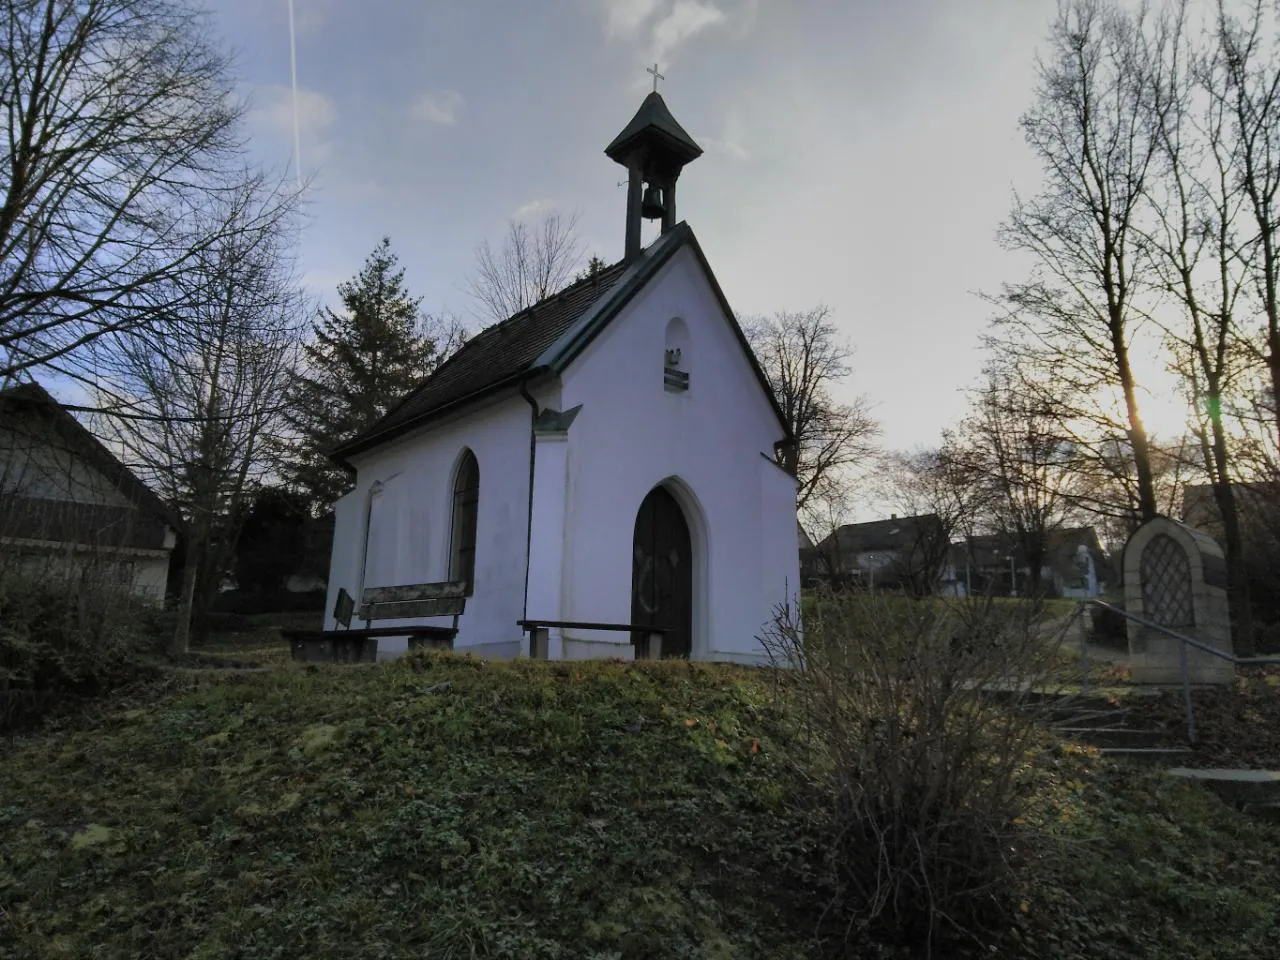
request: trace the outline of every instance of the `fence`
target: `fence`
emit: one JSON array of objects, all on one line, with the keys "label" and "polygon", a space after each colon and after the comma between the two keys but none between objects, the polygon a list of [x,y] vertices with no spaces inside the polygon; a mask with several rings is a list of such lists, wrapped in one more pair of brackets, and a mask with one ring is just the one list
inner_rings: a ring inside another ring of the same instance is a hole
[{"label": "fence", "polygon": [[1080,621],[1080,647],[1083,672],[1083,690],[1087,694],[1089,681],[1088,636],[1088,625],[1084,618],[1084,611],[1090,606],[1095,606],[1168,636],[1179,642],[1179,659],[1184,703],[1189,742],[1196,743],[1196,736],[1188,661],[1188,645],[1237,666],[1280,665],[1280,656],[1240,657],[1219,649],[1099,599],[1086,599],[1079,603],[1068,622],[1068,628],[1076,619]]}]

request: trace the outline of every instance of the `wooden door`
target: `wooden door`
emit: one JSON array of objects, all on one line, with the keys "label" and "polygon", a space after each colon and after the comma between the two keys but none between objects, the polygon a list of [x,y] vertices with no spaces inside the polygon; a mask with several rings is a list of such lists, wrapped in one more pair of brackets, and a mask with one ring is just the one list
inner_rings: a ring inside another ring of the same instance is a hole
[{"label": "wooden door", "polygon": [[[664,487],[657,487],[648,494],[640,506],[636,521],[633,541],[632,624],[667,628],[671,631],[663,637],[662,657],[686,657],[691,654],[693,581],[690,532],[681,509],[674,497]],[[637,633],[632,642],[642,643],[644,638]]]}]

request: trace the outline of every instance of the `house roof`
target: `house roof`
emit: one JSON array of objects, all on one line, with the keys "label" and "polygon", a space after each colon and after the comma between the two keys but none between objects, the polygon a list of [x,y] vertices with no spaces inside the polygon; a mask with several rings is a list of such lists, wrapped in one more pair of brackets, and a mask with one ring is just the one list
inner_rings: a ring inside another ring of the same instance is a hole
[{"label": "house roof", "polygon": [[351,456],[388,442],[408,431],[486,397],[545,375],[562,373],[672,257],[686,245],[694,252],[787,438],[787,425],[767,380],[745,338],[690,227],[684,221],[660,237],[633,260],[620,262],[572,285],[476,335],[377,422],[333,451],[331,456],[342,464]]},{"label": "house roof", "polygon": [[[151,546],[157,529],[162,543],[164,526],[179,530],[182,525],[180,518],[78,420],[40,385],[34,382],[19,384],[0,391],[0,414],[7,423],[19,424],[18,416],[25,412],[39,417],[44,427],[56,434],[66,449],[103,475],[136,510],[147,514],[152,522],[138,523],[136,516],[131,520],[138,532],[129,536],[136,540],[141,537],[142,541],[123,544],[133,546]],[[42,538],[80,541],[91,533],[97,543],[103,529],[117,526],[121,519],[116,513],[120,508],[12,496],[6,498],[10,510],[20,501],[26,504],[27,524],[38,522],[44,530],[57,532],[58,536]]]},{"label": "house roof", "polygon": [[646,139],[654,141],[673,154],[683,163],[688,163],[702,154],[702,150],[671,114],[662,97],[657,91],[652,91],[645,99],[631,120],[606,148],[604,153],[617,162],[625,163],[627,154],[641,141]]},{"label": "house roof", "polygon": [[[1050,530],[1046,539],[1044,565],[1064,574],[1070,571],[1081,546],[1092,555],[1099,573],[1109,569],[1109,564],[1103,552],[1094,526]],[[1016,566],[1025,568],[1027,561],[1024,549],[1011,538],[998,534],[972,536],[967,542],[955,545],[953,558],[959,567],[971,556],[974,568],[1008,568],[1010,554]]]},{"label": "house roof", "polygon": [[572,285],[501,322],[488,327],[467,341],[462,348],[412,390],[377,422],[334,452],[339,457],[373,446],[400,433],[436,412],[462,401],[477,398],[496,386],[508,384],[528,371],[532,362],[594,303],[608,292],[624,271],[625,263],[619,263]]},{"label": "house roof", "polygon": [[841,526],[824,541],[822,545],[828,545],[833,535],[841,553],[846,556],[869,552],[882,551],[886,553],[912,549],[920,545],[925,538],[945,536],[944,529],[936,513],[914,516],[900,517]]}]

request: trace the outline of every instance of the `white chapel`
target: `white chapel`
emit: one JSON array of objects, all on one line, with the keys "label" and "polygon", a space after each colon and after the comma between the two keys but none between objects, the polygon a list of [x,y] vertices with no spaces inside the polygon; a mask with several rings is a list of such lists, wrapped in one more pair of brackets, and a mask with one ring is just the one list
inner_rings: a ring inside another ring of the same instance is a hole
[{"label": "white chapel", "polygon": [[[689,224],[676,220],[676,183],[682,168],[703,153],[654,91],[604,152],[629,170],[624,259],[476,335],[378,422],[333,453],[356,474],[355,488],[337,502],[326,629],[364,626],[381,609],[377,657],[394,656],[408,648],[410,638],[391,636],[391,628],[447,628],[454,650],[495,657],[534,655],[555,659],[656,656],[746,662],[765,658],[758,637],[781,605],[797,605],[799,578],[795,512],[796,480],[776,464],[777,449],[791,441],[777,404]],[[377,602],[434,595],[457,598],[451,607]],[[660,220],[662,233],[647,247],[641,245],[642,219]]]}]

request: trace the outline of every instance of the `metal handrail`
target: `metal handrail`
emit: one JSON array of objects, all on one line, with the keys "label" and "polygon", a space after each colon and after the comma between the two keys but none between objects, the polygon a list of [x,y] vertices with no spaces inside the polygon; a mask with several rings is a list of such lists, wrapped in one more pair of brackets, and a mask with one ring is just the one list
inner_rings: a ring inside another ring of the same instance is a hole
[{"label": "metal handrail", "polygon": [[[1091,604],[1121,616],[1142,626],[1157,631],[1179,642],[1179,660],[1189,741],[1195,744],[1196,738],[1193,707],[1191,698],[1187,649],[1189,645],[1218,658],[1239,666],[1267,665],[1280,664],[1280,656],[1240,657],[1178,632],[1170,628],[1096,598],[1082,599],[1068,621],[1068,627]],[[1087,694],[1089,665],[1087,649],[1087,629],[1082,629],[1080,642],[1083,676],[1082,691]]]}]

